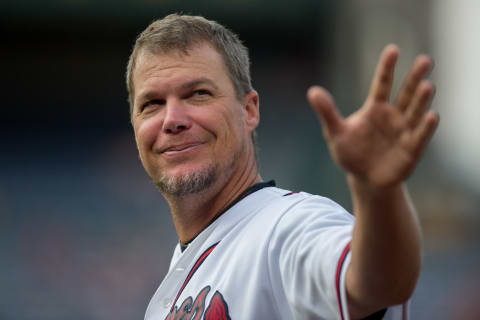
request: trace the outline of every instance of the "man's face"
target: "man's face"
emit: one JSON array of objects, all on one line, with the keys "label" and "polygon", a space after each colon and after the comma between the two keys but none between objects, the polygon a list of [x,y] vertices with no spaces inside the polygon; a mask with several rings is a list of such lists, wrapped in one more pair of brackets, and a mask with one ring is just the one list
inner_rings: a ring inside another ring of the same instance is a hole
[{"label": "man's face", "polygon": [[242,163],[246,163],[247,148],[252,148],[250,135],[258,123],[258,97],[255,92],[248,94],[243,101],[238,101],[233,85],[221,56],[206,43],[192,47],[186,55],[177,51],[166,54],[154,55],[143,50],[137,58],[137,65],[133,75],[134,83],[134,104],[132,118],[137,145],[141,160],[147,172],[163,193],[179,196],[203,191],[221,178],[225,181],[237,170],[241,170]]}]

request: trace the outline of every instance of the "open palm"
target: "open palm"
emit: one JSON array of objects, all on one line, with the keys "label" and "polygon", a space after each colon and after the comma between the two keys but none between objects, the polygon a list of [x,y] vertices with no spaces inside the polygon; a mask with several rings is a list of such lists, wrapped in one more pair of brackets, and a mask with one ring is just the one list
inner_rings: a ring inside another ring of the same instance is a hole
[{"label": "open palm", "polygon": [[395,65],[398,57],[398,48],[391,44],[383,50],[374,76],[369,94],[363,106],[357,111],[345,119],[340,115],[329,93],[324,89],[316,86],[309,89],[308,94],[309,101],[322,123],[323,131],[331,153],[336,163],[355,177],[374,187],[388,187],[399,183],[406,179],[416,166],[427,143],[435,130],[439,120],[438,115],[432,111],[426,111],[434,94],[434,86],[427,80],[423,79],[431,68],[432,62],[430,58],[422,55],[417,58],[394,102],[390,102],[390,95],[393,82]]}]

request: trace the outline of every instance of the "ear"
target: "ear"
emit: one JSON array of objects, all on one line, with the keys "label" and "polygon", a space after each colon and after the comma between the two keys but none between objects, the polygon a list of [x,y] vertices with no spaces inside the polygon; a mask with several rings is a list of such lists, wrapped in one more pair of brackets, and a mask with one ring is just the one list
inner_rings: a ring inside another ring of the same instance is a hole
[{"label": "ear", "polygon": [[259,105],[259,95],[255,90],[251,90],[244,98],[243,103],[245,115],[245,122],[249,132],[253,132],[258,125],[260,120]]}]

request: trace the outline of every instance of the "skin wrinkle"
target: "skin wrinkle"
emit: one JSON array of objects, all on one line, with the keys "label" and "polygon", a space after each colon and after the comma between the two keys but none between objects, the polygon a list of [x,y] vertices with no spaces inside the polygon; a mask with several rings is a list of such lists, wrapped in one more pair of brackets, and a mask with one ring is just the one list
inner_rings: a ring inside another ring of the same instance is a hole
[{"label": "skin wrinkle", "polygon": [[[143,61],[141,60],[154,58],[159,55],[157,55],[151,52],[145,48],[142,48],[139,53],[137,59],[137,68],[133,69],[133,73],[134,79],[137,72],[138,67]],[[156,78],[155,73],[162,70],[173,69],[181,67],[181,63],[176,63],[166,66],[157,66],[145,72],[145,75],[153,79]],[[134,104],[134,109],[139,109],[135,107],[139,104],[139,102],[144,103],[143,101],[148,100],[148,95],[156,96],[158,92],[154,91],[146,92],[141,92],[137,95],[134,95],[135,99]],[[187,51],[186,53],[174,50],[161,55],[174,56],[180,59],[190,56]],[[218,89],[214,82],[207,78],[199,78],[197,81],[203,80],[213,85],[215,89],[219,90]],[[203,67],[202,63],[191,62],[193,66],[198,66]],[[133,93],[137,91],[134,81],[133,89]],[[191,51],[192,50],[196,47],[192,47]],[[190,84],[185,84],[186,87]],[[212,47],[207,44],[210,48]]]},{"label": "skin wrinkle", "polygon": [[[204,44],[191,48],[187,56],[178,52],[156,55],[148,53],[139,56],[134,75],[135,101],[132,118],[141,160],[149,175],[169,203],[174,223],[182,243],[194,237],[220,212],[244,190],[257,182],[261,181],[257,167],[251,134],[258,124],[258,94],[252,90],[240,101],[237,97],[231,80],[221,57],[210,45]],[[175,151],[166,153],[161,152],[172,146],[192,143],[195,147]],[[148,101],[153,101],[153,106],[149,103],[148,110],[143,111],[139,108]],[[198,90],[202,91],[197,95],[191,95]]]},{"label": "skin wrinkle", "polygon": [[[404,181],[413,171],[425,146],[440,120],[434,112],[425,112],[434,92],[433,87],[420,83],[432,63],[428,57],[418,59],[408,76],[398,97],[406,108],[389,103],[395,66],[400,52],[395,45],[388,45],[382,53],[366,100],[362,107],[347,118],[342,117],[331,96],[325,89],[315,86],[309,88],[308,97],[322,124],[329,148],[337,165],[346,172],[356,218],[351,241],[351,258],[345,277],[346,304],[351,319],[362,319],[374,312],[406,301],[412,294],[419,276],[421,263],[421,234],[415,211],[410,201]],[[163,193],[169,204],[173,220],[180,242],[184,243],[201,233],[220,212],[249,186],[261,181],[256,163],[254,144],[249,138],[259,123],[258,94],[250,87],[242,97],[235,96],[238,81],[231,67],[241,64],[246,72],[249,82],[247,50],[237,43],[228,52],[243,59],[232,64],[216,41],[196,42],[191,46],[189,42],[177,49],[142,53],[135,65],[136,54],[142,51],[142,41],[147,39],[148,31],[137,41],[127,69],[135,71],[132,92],[143,90],[162,102],[147,103],[147,112],[132,112],[132,121],[142,163],[154,182],[164,175],[171,180],[192,180],[196,173],[203,173],[214,167],[215,178],[210,186],[194,193],[185,192],[181,195]],[[206,93],[200,88],[190,96],[178,88],[202,76],[209,77],[219,88]],[[148,29],[155,34],[155,24],[161,29],[162,21],[175,20],[206,22],[204,18],[171,15],[153,25]],[[184,31],[184,37],[191,38],[192,28]],[[164,32],[164,36],[170,36],[170,32]]]},{"label": "skin wrinkle", "polygon": [[[245,169],[244,173],[241,175],[246,176],[253,175],[258,176],[258,169],[255,162],[253,161],[249,161],[248,165]],[[240,180],[240,176],[239,179],[236,180],[234,184],[235,186],[239,185],[236,189],[234,194],[240,193],[248,187],[250,185],[247,185],[248,181],[244,181],[243,184]],[[233,201],[235,197],[232,195],[227,201],[225,205],[221,210],[222,211]],[[247,159],[251,159],[250,155]]]}]

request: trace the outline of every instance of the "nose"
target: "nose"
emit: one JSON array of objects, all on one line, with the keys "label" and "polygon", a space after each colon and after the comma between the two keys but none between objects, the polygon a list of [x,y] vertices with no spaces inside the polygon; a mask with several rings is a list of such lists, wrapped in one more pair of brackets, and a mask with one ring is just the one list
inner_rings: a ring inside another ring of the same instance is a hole
[{"label": "nose", "polygon": [[185,130],[190,129],[192,122],[188,114],[187,107],[182,104],[181,101],[175,100],[166,101],[168,102],[165,108],[165,115],[163,123],[163,132],[169,134],[177,134]]}]

